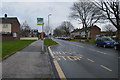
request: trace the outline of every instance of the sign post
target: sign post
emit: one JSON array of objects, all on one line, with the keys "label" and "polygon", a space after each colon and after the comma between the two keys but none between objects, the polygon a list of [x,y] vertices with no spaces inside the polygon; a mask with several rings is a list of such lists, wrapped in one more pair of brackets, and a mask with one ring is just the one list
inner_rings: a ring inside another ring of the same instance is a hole
[{"label": "sign post", "polygon": [[44,34],[43,27],[44,25],[43,18],[37,18],[37,25],[41,25],[40,26],[42,25],[42,30],[41,34],[42,46],[42,52],[44,52]]}]

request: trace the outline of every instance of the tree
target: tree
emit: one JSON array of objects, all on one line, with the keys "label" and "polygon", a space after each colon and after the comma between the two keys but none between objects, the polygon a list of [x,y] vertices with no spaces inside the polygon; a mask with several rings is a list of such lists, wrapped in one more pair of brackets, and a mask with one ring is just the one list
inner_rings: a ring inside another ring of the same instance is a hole
[{"label": "tree", "polygon": [[113,36],[113,34],[115,31],[115,29],[113,25],[108,24],[108,25],[105,26],[105,29],[107,33],[107,36]]},{"label": "tree", "polygon": [[102,15],[100,10],[95,6],[93,2],[75,2],[71,8],[71,12],[72,11],[70,15],[70,18],[74,19],[80,22],[81,23],[82,23],[86,36],[85,34],[86,39],[88,36],[88,29],[87,31],[88,27],[94,26],[93,25],[98,22],[101,17],[103,17],[103,15]]},{"label": "tree", "polygon": [[59,27],[60,30],[63,31],[65,36],[69,36],[71,31],[75,28],[73,26],[69,21],[66,21],[62,22],[62,23]]},{"label": "tree", "polygon": [[117,29],[117,41],[120,41],[120,2],[116,0],[117,1],[112,2],[114,1],[105,0],[104,1],[96,2],[95,3],[95,4],[99,9],[103,11],[102,15],[103,14],[104,14],[107,20],[108,19]]},{"label": "tree", "polygon": [[23,22],[23,23],[20,28],[21,30],[21,36],[27,37],[28,36],[29,36],[31,28],[30,27],[27,23],[27,21]]},{"label": "tree", "polygon": [[44,31],[47,35],[51,33],[52,28],[50,26],[46,25],[44,28]]},{"label": "tree", "polygon": [[54,34],[52,35],[57,36],[62,36],[63,35],[63,31],[59,30],[61,29],[56,28],[54,31]]},{"label": "tree", "polygon": [[65,21],[61,23],[61,25],[54,30],[54,35],[57,36],[69,36],[71,31],[75,28],[73,26],[69,21]]}]

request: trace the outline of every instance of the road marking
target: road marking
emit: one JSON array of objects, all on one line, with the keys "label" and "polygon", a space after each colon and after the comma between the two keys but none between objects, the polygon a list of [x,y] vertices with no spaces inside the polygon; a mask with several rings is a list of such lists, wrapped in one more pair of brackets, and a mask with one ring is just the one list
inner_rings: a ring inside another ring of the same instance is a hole
[{"label": "road marking", "polygon": [[61,52],[64,54],[65,54],[65,52]]},{"label": "road marking", "polygon": [[92,49],[89,48],[89,50],[97,52],[104,54],[108,54],[100,51],[99,51]]},{"label": "road marking", "polygon": [[57,53],[53,52],[51,53],[55,54]]},{"label": "road marking", "polygon": [[67,56],[67,58],[72,61],[74,60],[69,57],[71,56]]},{"label": "road marking", "polygon": [[60,54],[61,54],[61,52],[57,52]]},{"label": "road marking", "polygon": [[61,57],[65,60],[68,60],[64,57],[66,56],[58,56]]},{"label": "road marking", "polygon": [[76,59],[79,60],[81,59],[79,58],[83,58],[79,56],[75,56]]},{"label": "road marking", "polygon": [[55,58],[54,53],[53,55],[51,48],[50,50],[50,46],[49,45],[48,49],[52,57]]},{"label": "road marking", "polygon": [[101,67],[109,71],[112,71],[112,69],[110,69],[102,65],[100,65]]},{"label": "road marking", "polygon": [[67,80],[59,64],[55,59],[54,61],[53,61],[57,70],[58,74],[61,79],[62,80]]},{"label": "road marking", "polygon": [[91,62],[96,62],[88,58],[86,59],[89,60]]},{"label": "road marking", "polygon": [[59,56],[55,56],[56,61],[57,60],[61,60]]},{"label": "road marking", "polygon": [[[53,62],[57,71],[59,76],[61,79],[62,80],[67,80],[60,66],[57,61],[58,60],[53,59]],[[48,49],[50,53],[50,55],[54,58],[55,58],[50,48],[50,47],[49,45]]]},{"label": "road marking", "polygon": [[99,51],[95,51],[103,54],[107,54],[106,53]]}]

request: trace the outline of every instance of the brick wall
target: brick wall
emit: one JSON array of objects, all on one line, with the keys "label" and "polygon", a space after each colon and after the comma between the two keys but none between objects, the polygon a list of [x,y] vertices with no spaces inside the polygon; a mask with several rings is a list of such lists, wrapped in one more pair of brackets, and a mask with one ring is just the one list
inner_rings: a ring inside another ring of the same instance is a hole
[{"label": "brick wall", "polygon": [[101,31],[98,27],[94,27],[90,29],[90,37],[91,39],[95,39],[96,37],[96,35],[100,35]]}]

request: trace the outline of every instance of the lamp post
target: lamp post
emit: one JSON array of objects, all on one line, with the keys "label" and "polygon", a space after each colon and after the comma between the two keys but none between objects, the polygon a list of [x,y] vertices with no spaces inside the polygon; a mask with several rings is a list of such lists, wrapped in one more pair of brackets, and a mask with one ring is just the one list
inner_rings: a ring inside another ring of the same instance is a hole
[{"label": "lamp post", "polygon": [[[48,27],[50,27],[49,24],[49,17],[53,14],[49,14],[48,17]],[[48,36],[48,33],[47,34]]]}]

